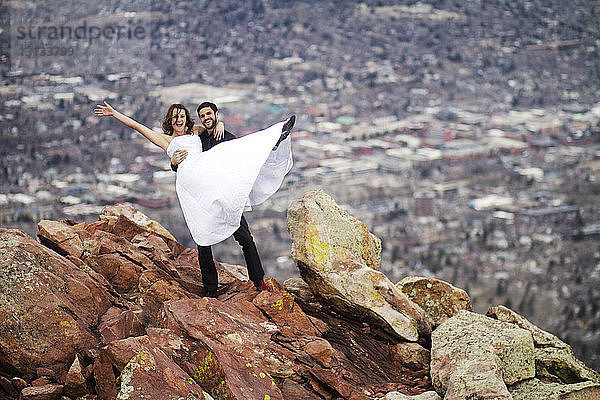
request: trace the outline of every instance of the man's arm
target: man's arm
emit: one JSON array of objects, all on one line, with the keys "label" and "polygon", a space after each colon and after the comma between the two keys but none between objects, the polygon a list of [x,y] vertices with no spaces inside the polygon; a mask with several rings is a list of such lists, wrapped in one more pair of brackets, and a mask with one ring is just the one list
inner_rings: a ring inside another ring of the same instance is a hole
[{"label": "man's arm", "polygon": [[177,172],[178,166],[187,156],[187,151],[185,150],[176,150],[173,155],[171,159],[171,169],[176,172]]}]

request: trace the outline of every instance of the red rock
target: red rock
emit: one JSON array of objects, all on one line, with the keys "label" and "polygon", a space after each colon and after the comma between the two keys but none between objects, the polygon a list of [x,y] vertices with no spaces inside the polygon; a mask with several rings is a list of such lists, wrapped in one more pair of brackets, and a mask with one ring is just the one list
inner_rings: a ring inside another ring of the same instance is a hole
[{"label": "red rock", "polygon": [[322,382],[327,384],[330,388],[332,388],[344,398],[349,399],[364,400],[368,400],[367,396],[361,393],[362,388],[353,386],[343,378],[340,374],[333,370],[323,368],[319,366],[316,366],[310,369],[310,373],[316,378]]},{"label": "red rock", "polygon": [[78,356],[76,356],[67,374],[65,380],[64,391],[69,397],[76,398],[82,396],[86,394],[90,391],[91,387],[87,382],[82,372],[82,367]]},{"label": "red rock", "polygon": [[36,376],[36,367],[47,367],[55,370],[58,380],[62,378],[76,353],[95,347],[98,342],[91,329],[98,323],[98,316],[104,314],[109,307],[112,297],[102,285],[88,274],[60,255],[36,242],[29,236],[19,231],[0,228],[0,293],[0,340],[3,356],[3,362],[16,370],[22,375],[31,379]]},{"label": "red rock", "polygon": [[270,320],[276,324],[284,335],[292,337],[300,335],[315,336],[320,333],[305,313],[296,303],[293,296],[285,290],[278,282],[273,279],[268,279],[267,281],[271,291],[261,291],[252,302],[267,315],[269,316]]},{"label": "red rock", "polygon": [[[95,381],[99,399],[111,400],[119,396],[130,399],[153,398],[157,399],[178,398],[192,398],[203,399],[202,390],[183,369],[182,369],[151,341],[148,336],[113,341],[101,350],[94,367]],[[163,346],[170,347],[169,340],[176,340],[177,337],[165,331],[165,336],[159,340]],[[154,338],[160,337],[160,330],[153,329]],[[176,346],[166,351],[181,350],[181,348]],[[114,375],[114,371],[120,371],[119,379]],[[188,343],[192,348],[194,344]]]},{"label": "red rock", "polygon": [[26,387],[30,386],[29,385],[25,380],[19,377],[13,377],[11,380],[11,382],[14,388],[19,392]]},{"label": "red rock", "polygon": [[47,385],[52,383],[53,382],[49,379],[45,377],[41,377],[36,379],[31,382],[31,386],[37,387]]},{"label": "red rock", "polygon": [[58,400],[60,397],[63,390],[63,386],[56,384],[49,384],[44,386],[30,387],[24,388],[21,392],[20,400]]},{"label": "red rock", "polygon": [[143,348],[150,347],[154,347],[154,346],[146,335],[139,337],[132,337],[121,340],[111,342],[106,348],[110,357],[110,359],[113,364],[119,371],[123,369],[128,362],[133,357]]},{"label": "red rock", "polygon": [[70,255],[77,258],[80,258],[84,251],[83,241],[78,234],[76,229],[63,222],[45,220],[41,220],[38,224],[38,235],[42,243],[46,245],[64,256]]},{"label": "red rock", "polygon": [[[96,385],[96,391],[100,400],[113,400],[116,396],[119,390],[118,382],[118,373],[124,369],[128,362],[144,347],[153,347],[147,336],[142,336],[113,341],[106,346],[100,349],[94,363],[94,378]],[[115,375],[115,371],[119,372]]]},{"label": "red rock", "polygon": [[300,384],[295,382],[290,379],[286,379],[280,386],[280,389],[285,399],[304,400],[321,400],[324,398],[314,393],[309,391]]},{"label": "red rock", "polygon": [[91,375],[92,377],[93,371],[93,364],[89,364],[91,365],[87,365],[82,371],[83,375],[87,380]]},{"label": "red rock", "polygon": [[203,390],[176,364],[167,357],[159,349],[142,347],[127,364],[121,373],[120,379],[121,383],[117,398],[127,398],[131,400],[154,399],[172,399],[187,398],[204,399]]},{"label": "red rock", "polygon": [[121,294],[136,287],[138,278],[143,268],[152,268],[153,264],[130,243],[124,238],[105,231],[89,229],[84,225],[69,226],[66,222],[42,221],[38,224],[39,230],[38,236],[43,243],[64,255],[69,255],[83,260],[87,265],[110,281]]},{"label": "red rock", "polygon": [[0,376],[0,388],[10,396],[16,397],[20,393],[15,388],[9,379],[3,376]]},{"label": "red rock", "polygon": [[122,311],[117,308],[112,308],[118,312],[118,314],[113,316],[108,316],[105,314],[102,319],[103,321],[98,327],[98,331],[102,338],[102,343],[106,344],[119,339],[123,339],[132,336],[139,336],[145,333],[142,323],[142,310],[128,310]]},{"label": "red rock", "polygon": [[[272,279],[266,280],[271,291],[257,292],[252,283],[235,278],[235,268],[217,263],[220,282],[218,299],[200,298],[204,293],[196,251],[186,248],[164,234],[136,222],[135,211],[128,218],[121,214],[102,216],[100,221],[91,223],[59,222],[48,221],[41,223],[39,240],[67,257],[61,257],[46,248],[24,249],[19,255],[24,259],[49,260],[52,274],[43,275],[48,288],[28,307],[36,311],[28,321],[47,319],[48,307],[54,304],[94,338],[93,345],[72,340],[66,348],[52,328],[40,333],[42,341],[60,347],[65,354],[60,362],[31,364],[32,372],[38,367],[53,368],[60,382],[65,382],[63,398],[114,400],[119,394],[130,399],[169,398],[203,397],[199,389],[200,385],[215,398],[242,399],[362,399],[382,388],[400,388],[409,394],[414,387],[417,393],[430,389],[431,383],[389,358],[395,340],[374,325],[367,329],[359,322],[343,318],[303,285],[299,290],[306,295],[297,300]],[[0,235],[0,267],[4,268],[3,246],[12,250],[10,237],[6,243]],[[10,315],[0,303],[0,346],[6,317]],[[68,293],[53,289],[62,278],[68,282]],[[95,381],[95,395],[89,394],[88,382]],[[54,350],[49,344],[41,348],[52,356]],[[26,354],[33,345],[18,353]],[[54,257],[62,260],[58,268]],[[84,366],[83,360],[94,364]]]},{"label": "red rock", "polygon": [[99,255],[94,255],[87,257],[85,261],[92,269],[105,277],[114,287],[120,293],[124,293],[136,289],[139,277],[142,272],[142,268],[117,254],[103,254]]},{"label": "red rock", "polygon": [[104,400],[114,400],[118,392],[117,383],[117,377],[115,374],[109,355],[103,347],[100,351],[94,362],[93,374],[95,383],[95,388],[99,399]]},{"label": "red rock", "polygon": [[175,242],[175,238],[160,224],[156,221],[152,220],[138,210],[131,206],[122,204],[105,207],[101,214],[101,218],[108,219],[119,219],[121,220],[126,219],[145,231],[150,231],[158,234]]},{"label": "red rock", "polygon": [[311,357],[322,365],[326,367],[331,367],[333,364],[333,359],[335,352],[333,348],[329,342],[324,339],[317,338],[311,341],[306,345],[304,349]]},{"label": "red rock", "polygon": [[55,373],[52,369],[41,367],[40,367],[36,369],[37,376],[40,377],[46,377],[50,379],[54,379],[56,378],[56,374]]},{"label": "red rock", "polygon": [[146,232],[146,229],[136,224],[126,217],[122,216],[108,216],[110,217],[100,216],[100,220],[88,225],[85,229],[91,232],[98,230],[112,233],[127,240],[131,240],[137,234]]},{"label": "red rock", "polygon": [[284,398],[272,378],[289,376],[293,374],[293,355],[287,350],[270,341],[271,335],[277,330],[276,325],[253,314],[248,314],[241,305],[221,302],[215,299],[204,298],[199,300],[181,300],[166,302],[161,311],[164,327],[171,330],[179,336],[185,335],[204,344],[210,351],[196,367],[196,372],[193,378],[213,397],[224,389],[218,385],[214,386],[214,375],[222,375],[228,391],[234,398],[243,399],[269,396],[272,400]]},{"label": "red rock", "polygon": [[167,274],[160,270],[156,269],[154,270],[144,271],[140,277],[138,287],[140,294],[140,304],[144,311],[145,324],[154,325],[157,315],[164,302],[171,300],[184,299],[193,296],[187,292]]},{"label": "red rock", "polygon": [[[124,238],[114,234],[102,231],[95,231],[92,237],[95,241],[95,245],[90,250],[92,254],[102,255],[109,254],[115,254],[145,269],[150,269],[155,267],[155,265],[146,255],[139,251],[139,248],[128,241]],[[82,259],[86,260],[86,256]]]}]

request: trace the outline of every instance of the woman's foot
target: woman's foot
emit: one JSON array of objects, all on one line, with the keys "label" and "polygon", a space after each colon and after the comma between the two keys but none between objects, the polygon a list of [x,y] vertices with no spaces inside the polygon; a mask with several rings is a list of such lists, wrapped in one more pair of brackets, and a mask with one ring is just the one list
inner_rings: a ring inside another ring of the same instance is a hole
[{"label": "woman's foot", "polygon": [[280,143],[288,137],[293,128],[295,124],[296,116],[292,115],[285,123],[283,126],[281,135],[273,149],[273,151],[277,149]]}]

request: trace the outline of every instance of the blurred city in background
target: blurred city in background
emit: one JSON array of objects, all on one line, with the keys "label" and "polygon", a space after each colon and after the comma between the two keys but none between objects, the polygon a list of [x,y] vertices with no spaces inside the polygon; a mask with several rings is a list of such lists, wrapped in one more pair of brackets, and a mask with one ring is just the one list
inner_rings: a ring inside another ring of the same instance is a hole
[{"label": "blurred city in background", "polygon": [[[181,101],[193,112],[204,99],[218,103],[226,128],[239,137],[296,114],[299,118],[292,137],[295,165],[276,195],[246,215],[268,275],[281,281],[299,274],[291,259],[285,212],[290,202],[315,188],[323,188],[383,241],[382,270],[394,283],[407,275],[433,276],[467,290],[478,313],[502,303],[572,344],[577,355],[596,370],[600,370],[600,9],[598,1],[531,0],[413,1],[191,1],[113,1],[80,2],[0,1],[0,225],[21,229],[35,237],[39,219],[94,221],[104,205],[129,202],[166,227],[186,246],[194,247],[178,203],[168,157],[144,138],[112,119],[94,117],[93,107],[107,99],[116,109],[157,130],[168,104]],[[240,248],[232,238],[212,248],[217,261],[244,265]]]}]

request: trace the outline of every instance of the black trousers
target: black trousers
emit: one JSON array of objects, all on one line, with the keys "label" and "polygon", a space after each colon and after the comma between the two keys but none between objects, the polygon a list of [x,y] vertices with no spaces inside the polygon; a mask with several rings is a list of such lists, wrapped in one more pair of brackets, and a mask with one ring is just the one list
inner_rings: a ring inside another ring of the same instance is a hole
[{"label": "black trousers", "polygon": [[[236,241],[240,244],[246,263],[250,280],[255,283],[260,283],[264,276],[264,272],[255,243],[249,229],[246,219],[242,215],[240,226],[233,234]],[[218,284],[218,276],[213,257],[211,246],[202,246],[198,245],[198,259],[202,274],[203,285],[207,291],[212,291],[216,292]]]}]

